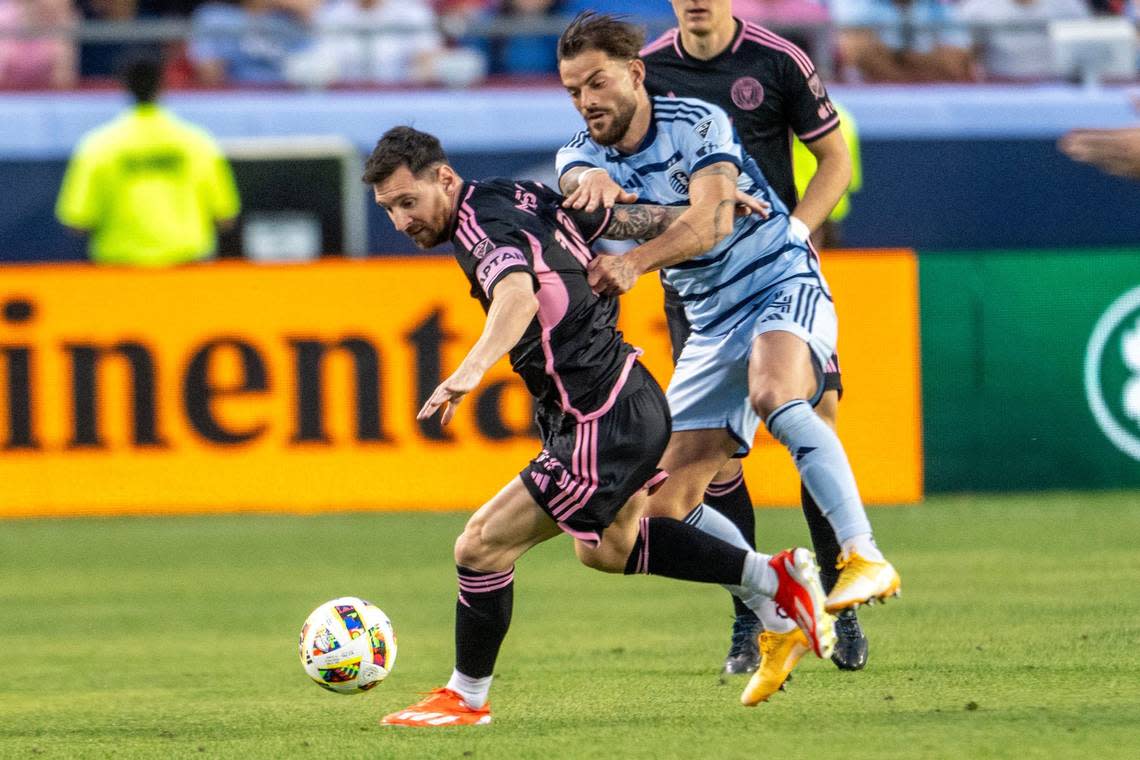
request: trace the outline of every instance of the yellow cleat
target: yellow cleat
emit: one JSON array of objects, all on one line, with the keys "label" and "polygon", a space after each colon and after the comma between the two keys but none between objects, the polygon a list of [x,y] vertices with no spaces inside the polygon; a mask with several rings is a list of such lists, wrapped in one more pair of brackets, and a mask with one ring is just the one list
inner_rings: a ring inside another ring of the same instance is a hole
[{"label": "yellow cleat", "polygon": [[841,572],[835,585],[825,603],[825,609],[831,614],[866,603],[884,600],[888,597],[900,594],[901,582],[899,575],[892,565],[886,561],[877,562],[867,560],[857,553],[853,552],[845,558],[840,559],[837,565]]},{"label": "yellow cleat", "polygon": [[761,661],[758,669],[752,676],[741,695],[741,703],[746,706],[754,706],[767,700],[782,687],[791,672],[804,654],[811,650],[811,646],[804,632],[798,627],[786,633],[763,631],[759,638]]}]

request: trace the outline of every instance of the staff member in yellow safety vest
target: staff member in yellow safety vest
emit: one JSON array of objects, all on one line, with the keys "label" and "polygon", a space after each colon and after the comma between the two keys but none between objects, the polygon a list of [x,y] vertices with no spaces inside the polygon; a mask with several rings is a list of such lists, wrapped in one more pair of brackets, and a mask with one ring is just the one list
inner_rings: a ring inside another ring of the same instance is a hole
[{"label": "staff member in yellow safety vest", "polygon": [[211,258],[216,249],[216,227],[228,225],[238,215],[240,204],[231,169],[219,146],[206,131],[176,117],[155,102],[161,85],[161,67],[156,60],[137,58],[123,68],[123,83],[137,103],[129,110],[85,135],[70,158],[56,206],[56,217],[67,227],[90,233],[90,256],[95,263],[142,266],[169,266]]},{"label": "staff member in yellow safety vest", "polygon": [[[850,194],[859,191],[862,186],[862,175],[857,124],[849,112],[839,104],[831,100],[840,117],[840,132],[848,148],[852,164],[851,178],[847,188],[828,217],[812,236],[812,242],[817,248],[834,247],[840,244],[839,224],[850,212]],[[793,174],[798,196],[802,197],[811,179],[814,175],[818,164],[814,156],[798,138],[793,143]]]}]

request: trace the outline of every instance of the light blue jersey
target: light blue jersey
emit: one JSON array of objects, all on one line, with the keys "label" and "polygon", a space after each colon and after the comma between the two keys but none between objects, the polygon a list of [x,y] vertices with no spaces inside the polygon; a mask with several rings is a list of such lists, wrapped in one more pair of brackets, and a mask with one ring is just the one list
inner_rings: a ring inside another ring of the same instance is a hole
[{"label": "light blue jersey", "polygon": [[557,175],[579,166],[601,167],[625,189],[638,193],[641,202],[665,205],[689,204],[688,185],[691,174],[718,161],[731,163],[740,170],[737,188],[771,205],[771,215],[766,220],[754,215],[736,219],[732,233],[709,252],[666,269],[665,278],[678,291],[695,334],[722,335],[755,318],[765,299],[777,285],[801,281],[823,286],[815,259],[805,246],[788,238],[788,211],[767,182],[754,160],[745,153],[726,113],[717,106],[692,98],[652,97],[653,116],[648,133],[636,152],[626,155],[611,147],[601,147],[583,130],[557,152]]}]

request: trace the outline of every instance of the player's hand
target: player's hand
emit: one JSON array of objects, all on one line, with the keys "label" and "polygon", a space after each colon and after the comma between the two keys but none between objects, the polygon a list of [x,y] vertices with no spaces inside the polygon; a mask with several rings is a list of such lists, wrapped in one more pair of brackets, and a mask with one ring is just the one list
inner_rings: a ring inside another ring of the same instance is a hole
[{"label": "player's hand", "polygon": [[1124,128],[1120,129],[1080,129],[1071,131],[1062,137],[1058,144],[1060,150],[1074,160],[1093,165],[1105,172],[1116,176],[1140,179],[1140,128]]},{"label": "player's hand", "polygon": [[590,261],[587,267],[588,275],[588,283],[596,294],[606,296],[614,296],[624,294],[632,288],[641,273],[633,265],[631,259],[624,255],[614,255],[602,254]]},{"label": "player's hand", "polygon": [[736,206],[735,207],[735,215],[738,217],[745,217],[755,213],[765,220],[769,217],[771,209],[771,205],[762,199],[757,198],[737,189],[735,195]]},{"label": "player's hand", "polygon": [[579,178],[578,188],[563,200],[564,207],[592,212],[600,208],[612,208],[615,203],[635,203],[639,194],[624,190],[604,171],[586,170]]},{"label": "player's hand", "polygon": [[464,396],[476,388],[482,379],[483,373],[461,364],[457,370],[437,387],[421,408],[417,414],[416,420],[424,420],[430,418],[441,408],[443,409],[441,424],[445,426],[450,422],[454,415],[456,408]]}]

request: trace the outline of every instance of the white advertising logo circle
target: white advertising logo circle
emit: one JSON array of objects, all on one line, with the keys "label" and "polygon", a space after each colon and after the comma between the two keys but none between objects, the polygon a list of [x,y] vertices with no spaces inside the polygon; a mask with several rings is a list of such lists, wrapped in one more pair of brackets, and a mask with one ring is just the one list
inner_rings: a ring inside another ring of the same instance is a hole
[{"label": "white advertising logo circle", "polygon": [[1118,298],[1104,313],[1097,322],[1090,337],[1086,350],[1084,366],[1084,381],[1087,401],[1098,426],[1116,447],[1140,462],[1140,438],[1125,428],[1113,414],[1104,398],[1100,373],[1101,360],[1112,333],[1121,323],[1140,308],[1140,287],[1136,287]]}]

